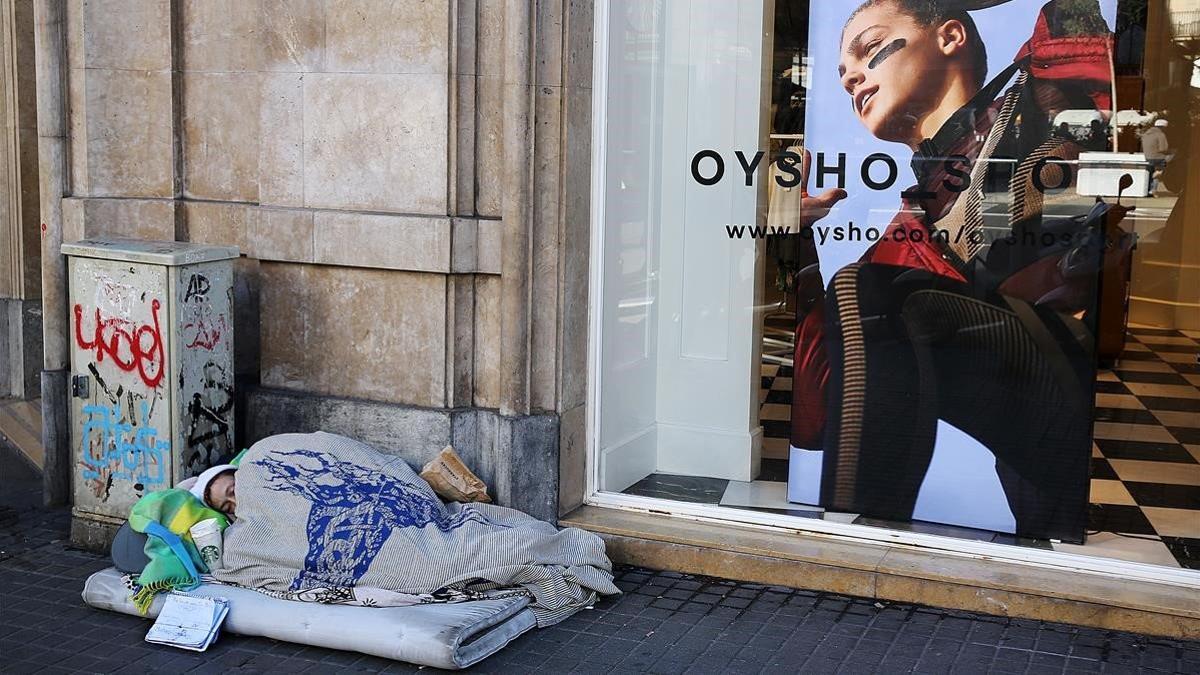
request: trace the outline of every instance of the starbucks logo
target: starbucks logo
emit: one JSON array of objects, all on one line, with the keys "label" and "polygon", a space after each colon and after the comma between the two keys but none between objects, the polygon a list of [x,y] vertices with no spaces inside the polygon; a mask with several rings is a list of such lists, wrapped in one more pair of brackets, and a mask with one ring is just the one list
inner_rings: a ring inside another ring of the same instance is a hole
[{"label": "starbucks logo", "polygon": [[199,553],[202,560],[210,569],[214,567],[216,563],[220,561],[220,552],[217,546],[211,545],[202,547]]}]

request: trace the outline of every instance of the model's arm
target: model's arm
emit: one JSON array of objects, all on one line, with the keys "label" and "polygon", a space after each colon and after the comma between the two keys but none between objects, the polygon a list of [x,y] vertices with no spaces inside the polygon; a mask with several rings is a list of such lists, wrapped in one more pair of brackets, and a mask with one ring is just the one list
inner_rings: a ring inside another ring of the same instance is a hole
[{"label": "model's arm", "polygon": [[793,376],[793,391],[791,413],[791,446],[807,450],[822,450],[826,417],[826,389],[829,373],[829,364],[824,341],[824,301],[822,297],[802,315],[798,311],[798,324],[796,329]]},{"label": "model's arm", "polygon": [[[802,248],[799,258],[800,270],[797,274],[795,303],[797,318],[794,353],[791,446],[807,450],[820,450],[825,424],[825,392],[829,368],[824,341],[824,285],[814,236],[803,236],[800,240]],[[801,176],[802,180],[801,221],[803,229],[809,229],[848,194],[842,189],[831,189],[817,196],[808,196],[807,185],[811,156],[807,149],[804,153]]]},{"label": "model's arm", "polygon": [[[821,450],[826,417],[825,400],[829,369],[824,340],[824,288],[814,236],[801,237],[800,270],[797,274],[795,303],[797,316],[793,372],[790,445],[803,450],[804,458],[794,458],[801,466],[793,466],[792,474],[798,481],[789,481],[789,493],[794,500],[815,504],[819,497]],[[808,230],[848,194],[840,189],[829,190],[815,197],[808,195],[806,188],[811,154],[805,151],[802,175],[801,225]]]}]

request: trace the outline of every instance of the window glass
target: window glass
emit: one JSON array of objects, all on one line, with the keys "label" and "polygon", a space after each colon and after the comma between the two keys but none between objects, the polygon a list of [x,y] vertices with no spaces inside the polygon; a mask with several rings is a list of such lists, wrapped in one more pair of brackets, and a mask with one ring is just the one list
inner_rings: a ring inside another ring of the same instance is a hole
[{"label": "window glass", "polygon": [[1200,128],[1200,1],[974,0],[945,4],[897,0],[856,2],[615,0],[608,4],[600,203],[598,416],[595,465],[599,490],[1186,566],[1200,566],[1193,542],[1200,536],[1200,214],[1200,167],[1191,150]]}]

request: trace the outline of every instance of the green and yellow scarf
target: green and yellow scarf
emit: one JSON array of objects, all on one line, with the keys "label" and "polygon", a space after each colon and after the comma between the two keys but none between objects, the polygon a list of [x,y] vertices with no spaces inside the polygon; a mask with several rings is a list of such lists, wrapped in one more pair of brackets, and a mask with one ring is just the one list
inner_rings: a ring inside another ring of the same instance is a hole
[{"label": "green and yellow scarf", "polygon": [[131,529],[148,535],[145,549],[149,562],[137,579],[138,589],[131,599],[142,615],[147,613],[157,593],[172,590],[191,590],[200,584],[199,574],[209,572],[194,543],[189,530],[195,523],[215,518],[222,533],[229,523],[227,517],[222,513],[208,507],[187,490],[177,488],[153,492],[143,497],[133,506],[129,520]]}]

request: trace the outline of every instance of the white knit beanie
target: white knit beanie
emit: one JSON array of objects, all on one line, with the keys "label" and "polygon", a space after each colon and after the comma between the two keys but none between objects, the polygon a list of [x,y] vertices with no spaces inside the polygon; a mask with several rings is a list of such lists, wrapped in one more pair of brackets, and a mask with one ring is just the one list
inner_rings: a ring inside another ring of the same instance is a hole
[{"label": "white knit beanie", "polygon": [[190,487],[189,491],[202,502],[209,507],[213,506],[206,501],[206,492],[209,485],[217,476],[227,471],[236,471],[238,466],[230,464],[222,464],[210,468],[201,473],[197,478],[195,483]]}]

